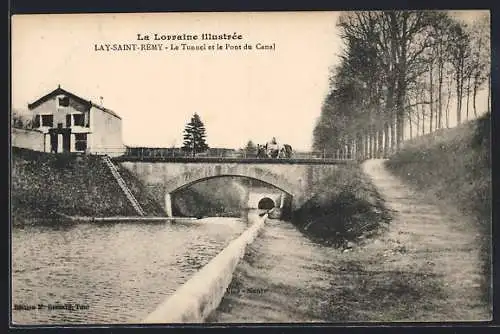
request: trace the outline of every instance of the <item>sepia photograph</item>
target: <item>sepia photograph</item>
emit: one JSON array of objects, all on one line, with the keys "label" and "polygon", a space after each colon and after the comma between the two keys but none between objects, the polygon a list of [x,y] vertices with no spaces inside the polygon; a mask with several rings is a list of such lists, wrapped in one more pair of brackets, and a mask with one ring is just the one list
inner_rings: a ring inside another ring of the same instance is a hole
[{"label": "sepia photograph", "polygon": [[491,129],[491,27],[489,10],[367,10],[361,11],[120,13],[54,14],[16,14],[11,17],[10,228],[10,325],[16,327],[177,324],[312,324],[489,322],[493,320]]}]

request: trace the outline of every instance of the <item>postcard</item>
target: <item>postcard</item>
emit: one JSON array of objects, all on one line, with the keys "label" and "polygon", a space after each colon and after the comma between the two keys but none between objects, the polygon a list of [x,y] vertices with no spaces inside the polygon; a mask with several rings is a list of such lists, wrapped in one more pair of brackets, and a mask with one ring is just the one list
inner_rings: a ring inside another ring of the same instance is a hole
[{"label": "postcard", "polygon": [[324,324],[492,321],[491,159],[490,144],[491,88],[490,12],[486,10],[443,11],[439,10],[390,11],[217,12],[187,13],[45,14],[12,16],[11,193],[11,325],[48,326],[150,324],[320,323]]}]

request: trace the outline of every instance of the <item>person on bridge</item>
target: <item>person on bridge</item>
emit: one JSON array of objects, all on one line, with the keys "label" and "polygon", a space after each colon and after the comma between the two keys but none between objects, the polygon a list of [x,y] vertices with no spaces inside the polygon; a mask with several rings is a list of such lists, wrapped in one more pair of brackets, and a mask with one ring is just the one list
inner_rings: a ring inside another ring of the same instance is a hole
[{"label": "person on bridge", "polygon": [[266,148],[265,150],[265,145],[257,144],[257,157],[260,158],[265,158],[267,157]]}]

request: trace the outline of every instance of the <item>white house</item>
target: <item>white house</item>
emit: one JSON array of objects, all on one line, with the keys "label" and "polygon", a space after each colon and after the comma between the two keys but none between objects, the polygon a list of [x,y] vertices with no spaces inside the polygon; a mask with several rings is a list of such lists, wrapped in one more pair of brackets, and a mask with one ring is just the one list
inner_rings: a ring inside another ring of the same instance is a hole
[{"label": "white house", "polygon": [[58,87],[58,88],[27,105],[33,116],[33,129],[40,131],[43,135],[43,146],[45,152],[78,152],[96,154],[107,154],[111,156],[117,156],[125,153],[125,146],[122,139],[122,119],[113,111]]}]

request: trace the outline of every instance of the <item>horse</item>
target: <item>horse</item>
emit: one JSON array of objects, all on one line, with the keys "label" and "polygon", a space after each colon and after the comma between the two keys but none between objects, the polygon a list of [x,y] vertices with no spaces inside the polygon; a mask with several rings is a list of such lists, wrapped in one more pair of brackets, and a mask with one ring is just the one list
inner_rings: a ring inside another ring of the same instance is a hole
[{"label": "horse", "polygon": [[279,153],[280,151],[280,147],[275,138],[274,136],[270,142],[267,142],[265,146],[268,157],[273,158],[278,158]]},{"label": "horse", "polygon": [[292,157],[293,151],[291,145],[287,144],[283,144],[279,152],[279,158],[284,158],[289,159]]}]

